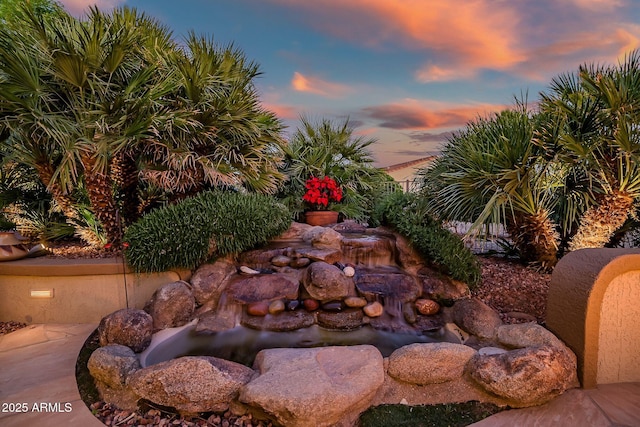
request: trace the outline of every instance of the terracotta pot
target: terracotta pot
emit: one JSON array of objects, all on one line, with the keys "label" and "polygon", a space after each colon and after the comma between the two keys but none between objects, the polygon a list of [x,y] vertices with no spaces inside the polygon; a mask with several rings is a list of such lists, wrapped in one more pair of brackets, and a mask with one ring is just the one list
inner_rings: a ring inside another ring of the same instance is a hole
[{"label": "terracotta pot", "polygon": [[337,223],[338,219],[338,212],[334,211],[310,211],[305,213],[305,220],[307,224],[317,226],[323,226],[331,224]]},{"label": "terracotta pot", "polygon": [[9,261],[19,259],[27,256],[28,250],[21,242],[17,237],[15,232],[11,231],[4,231],[0,233],[0,261]]}]

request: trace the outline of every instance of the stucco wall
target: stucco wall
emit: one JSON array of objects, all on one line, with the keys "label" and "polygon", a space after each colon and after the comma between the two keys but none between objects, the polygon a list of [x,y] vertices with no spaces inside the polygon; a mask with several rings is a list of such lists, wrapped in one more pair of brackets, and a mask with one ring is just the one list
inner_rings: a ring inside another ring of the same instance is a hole
[{"label": "stucco wall", "polygon": [[[638,357],[637,351],[628,346],[631,340],[640,341],[640,330],[632,320],[624,317],[634,317],[637,312],[640,301],[637,287],[640,286],[634,279],[640,272],[640,249],[583,249],[568,254],[560,260],[553,273],[547,300],[547,327],[568,345],[576,354],[578,361],[578,375],[583,387],[588,388],[596,387],[599,381],[616,376],[615,382],[634,381],[633,376],[628,377],[627,361]],[[605,377],[599,379],[598,372],[600,356],[602,357]],[[611,356],[616,350],[619,356]],[[622,362],[625,366],[613,366]]]},{"label": "stucco wall", "polygon": [[[70,260],[30,259],[4,263],[0,264],[0,321],[17,321],[29,323],[97,323],[106,315],[119,309],[128,307],[141,308],[159,286],[178,280],[185,280],[189,278],[190,271],[173,271],[151,274],[135,274],[124,267],[121,261],[115,259],[97,260]],[[35,298],[31,296],[31,290],[52,290],[53,298]]]},{"label": "stucco wall", "polygon": [[597,376],[597,384],[628,382],[640,382],[640,271],[635,270],[621,275],[613,279],[607,287],[603,299],[601,308]]}]

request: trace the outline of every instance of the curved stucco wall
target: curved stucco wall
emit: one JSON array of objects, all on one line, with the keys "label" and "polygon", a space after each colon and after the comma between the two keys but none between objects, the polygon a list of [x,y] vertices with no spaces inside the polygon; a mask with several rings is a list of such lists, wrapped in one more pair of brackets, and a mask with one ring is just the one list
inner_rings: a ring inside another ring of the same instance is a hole
[{"label": "curved stucco wall", "polygon": [[[547,327],[561,339],[575,352],[578,359],[578,374],[583,387],[588,388],[596,387],[599,381],[616,382],[633,381],[633,372],[630,378],[628,361],[638,357],[636,347],[628,346],[630,340],[640,341],[640,330],[631,319],[638,310],[638,288],[640,284],[636,280],[640,272],[640,249],[584,249],[567,254],[557,265],[552,276],[547,302]],[[603,378],[598,377],[598,365],[602,356]],[[614,355],[615,351],[623,353]]]}]

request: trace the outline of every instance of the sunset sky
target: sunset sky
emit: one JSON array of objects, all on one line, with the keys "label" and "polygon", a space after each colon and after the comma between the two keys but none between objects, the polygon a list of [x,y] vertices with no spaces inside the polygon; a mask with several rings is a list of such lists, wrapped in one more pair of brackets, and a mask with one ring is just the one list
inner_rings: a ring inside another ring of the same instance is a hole
[{"label": "sunset sky", "polygon": [[259,65],[263,74],[256,82],[265,106],[280,115],[291,134],[298,125],[300,114],[315,120],[329,118],[341,122],[348,116],[357,134],[379,139],[371,149],[380,167],[411,160],[435,153],[448,134],[478,116],[513,105],[514,97],[526,93],[530,102],[536,101],[554,75],[575,71],[581,63],[616,63],[629,51],[640,47],[640,0],[236,0],[60,0],[70,13],[80,17],[89,5],[95,4],[104,11],[120,5],[133,7],[154,17],[173,30],[174,36],[179,39],[189,31],[212,36],[221,45],[232,43]]}]

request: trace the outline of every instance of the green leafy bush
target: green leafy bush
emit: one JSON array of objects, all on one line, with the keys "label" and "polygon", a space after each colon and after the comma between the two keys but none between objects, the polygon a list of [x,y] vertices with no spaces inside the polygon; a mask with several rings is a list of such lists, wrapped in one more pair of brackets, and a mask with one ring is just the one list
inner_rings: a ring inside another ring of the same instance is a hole
[{"label": "green leafy bush", "polygon": [[277,202],[273,197],[262,195],[216,191],[205,192],[177,204],[158,209],[146,215],[127,229],[124,238],[126,243],[125,256],[128,264],[140,272],[153,272],[164,271],[171,268],[193,268],[210,258],[241,252],[263,243],[286,230],[291,224],[291,215],[285,206]]},{"label": "green leafy bush", "polygon": [[377,223],[390,226],[398,232],[409,239],[416,250],[453,278],[462,281],[473,287],[479,283],[481,277],[480,266],[476,258],[458,236],[443,227],[428,214],[428,208],[425,200],[414,195],[397,192],[388,195],[380,200],[374,210],[374,219]]}]

